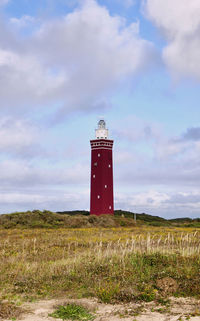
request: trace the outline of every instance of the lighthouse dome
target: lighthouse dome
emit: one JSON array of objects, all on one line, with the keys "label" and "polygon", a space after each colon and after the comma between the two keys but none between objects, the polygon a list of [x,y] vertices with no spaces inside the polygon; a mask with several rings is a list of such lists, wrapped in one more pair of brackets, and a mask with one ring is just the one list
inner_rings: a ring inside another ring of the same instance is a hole
[{"label": "lighthouse dome", "polygon": [[98,124],[98,128],[101,129],[105,129],[106,128],[106,124],[104,120],[102,119],[100,120],[99,120]]}]

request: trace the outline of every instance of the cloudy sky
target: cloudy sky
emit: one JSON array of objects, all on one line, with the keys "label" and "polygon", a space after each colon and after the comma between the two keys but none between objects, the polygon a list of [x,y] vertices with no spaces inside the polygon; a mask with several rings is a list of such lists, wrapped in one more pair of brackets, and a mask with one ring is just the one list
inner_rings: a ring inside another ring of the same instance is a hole
[{"label": "cloudy sky", "polygon": [[105,117],[110,135],[114,140],[114,176],[115,208],[159,215],[167,218],[187,216],[192,217],[200,217],[200,0],[25,0],[0,0],[0,209],[0,213],[32,209],[66,210],[89,209],[90,157],[90,147],[89,140],[94,138],[96,125],[100,117]]}]

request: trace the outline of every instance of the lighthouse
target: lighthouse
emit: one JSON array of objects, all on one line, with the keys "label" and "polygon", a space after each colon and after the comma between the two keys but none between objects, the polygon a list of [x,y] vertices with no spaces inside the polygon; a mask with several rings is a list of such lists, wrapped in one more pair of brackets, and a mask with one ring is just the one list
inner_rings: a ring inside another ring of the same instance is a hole
[{"label": "lighthouse", "polygon": [[108,139],[108,129],[106,129],[106,123],[102,118],[98,123],[98,127],[95,132],[96,132],[96,139],[90,141],[91,147],[91,180],[90,203],[90,215],[112,214],[114,213],[113,192],[113,163],[112,156],[113,140]]}]

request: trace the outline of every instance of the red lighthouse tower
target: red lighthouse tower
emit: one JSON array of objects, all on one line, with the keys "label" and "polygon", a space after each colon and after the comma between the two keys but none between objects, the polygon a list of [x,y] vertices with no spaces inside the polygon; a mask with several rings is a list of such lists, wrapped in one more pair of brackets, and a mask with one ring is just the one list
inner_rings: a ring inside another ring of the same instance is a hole
[{"label": "red lighthouse tower", "polygon": [[100,120],[98,123],[98,129],[96,129],[96,139],[90,141],[91,147],[91,184],[90,207],[90,214],[94,215],[109,214],[114,214],[113,193],[113,169],[112,154],[113,140],[108,140],[108,129],[106,129],[106,124],[104,120]]}]

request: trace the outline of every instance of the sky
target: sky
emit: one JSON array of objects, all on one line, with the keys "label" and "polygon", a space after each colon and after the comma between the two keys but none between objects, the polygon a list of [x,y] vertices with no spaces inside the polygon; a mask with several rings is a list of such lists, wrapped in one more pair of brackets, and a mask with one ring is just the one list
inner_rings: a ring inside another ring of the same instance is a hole
[{"label": "sky", "polygon": [[0,209],[0,213],[6,213],[36,209],[58,211],[82,209],[89,210],[90,196],[90,139],[94,139],[98,120],[104,117],[109,131],[109,137],[114,140],[114,193],[115,209],[120,209],[172,218],[185,216],[193,218],[200,217],[200,49],[200,0],[22,0],[0,0]]}]

